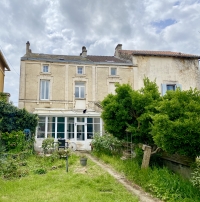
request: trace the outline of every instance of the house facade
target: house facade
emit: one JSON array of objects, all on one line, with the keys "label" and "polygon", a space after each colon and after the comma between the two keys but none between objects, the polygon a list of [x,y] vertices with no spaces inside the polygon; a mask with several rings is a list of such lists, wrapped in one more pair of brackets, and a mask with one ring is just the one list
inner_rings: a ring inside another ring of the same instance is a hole
[{"label": "house facade", "polygon": [[97,56],[87,55],[87,51],[85,47],[82,48],[82,52],[79,56],[42,54],[32,53],[30,49],[30,43],[28,41],[26,47],[26,54],[21,58],[19,108],[25,108],[30,112],[38,114],[39,118],[39,124],[36,133],[36,142],[35,149],[38,150],[41,146],[43,139],[48,137],[52,137],[56,140],[61,138],[67,140],[76,144],[77,149],[84,150],[90,150],[90,143],[94,134],[98,133],[102,134],[103,126],[101,115],[101,107],[99,103],[108,93],[114,93],[115,87],[115,83],[127,83],[127,81],[133,84],[133,66],[131,61],[117,58],[113,56]]},{"label": "house facade", "polygon": [[26,44],[26,54],[21,58],[19,108],[26,108],[29,112],[38,114],[39,118],[39,123],[36,132],[36,140],[35,149],[39,151],[44,138],[52,137],[56,140],[61,139],[72,142],[78,150],[90,150],[90,143],[95,133],[103,134],[103,123],[101,117],[101,107],[100,103],[108,93],[115,93],[115,83],[129,83],[133,89],[140,89],[143,85],[143,80],[145,76],[156,81],[160,89],[160,92],[164,94],[167,89],[175,90],[176,87],[180,87],[184,90],[195,87],[200,89],[198,62],[198,56],[185,54],[185,56],[175,56],[173,52],[168,55],[160,55],[153,53],[146,55],[142,52],[126,51],[122,50],[122,44],[116,47],[114,56],[100,56],[88,55],[86,47],[82,47],[82,51],[80,55],[75,56],[67,55],[56,55],[32,53],[29,41]]}]

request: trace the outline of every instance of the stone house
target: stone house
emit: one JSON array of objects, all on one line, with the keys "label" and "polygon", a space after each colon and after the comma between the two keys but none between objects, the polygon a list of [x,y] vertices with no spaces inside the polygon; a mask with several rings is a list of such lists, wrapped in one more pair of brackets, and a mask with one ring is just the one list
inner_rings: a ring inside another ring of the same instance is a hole
[{"label": "stone house", "polygon": [[30,112],[39,114],[39,124],[36,133],[36,142],[35,149],[37,150],[41,145],[44,138],[51,137],[58,139],[65,139],[75,143],[78,149],[90,149],[90,143],[93,136],[96,132],[102,134],[103,126],[101,117],[101,109],[99,103],[108,93],[114,93],[115,87],[115,83],[133,83],[133,66],[131,61],[117,58],[113,56],[99,56],[87,55],[87,51],[85,47],[82,48],[82,53],[78,56],[41,54],[37,53],[32,53],[30,49],[30,43],[27,41],[26,48],[26,53],[21,59],[20,79],[19,108],[25,108]]},{"label": "stone house", "polygon": [[88,55],[86,49],[83,45],[81,54],[76,56],[68,55],[56,55],[33,53],[30,49],[30,43],[26,42],[26,53],[21,59],[19,104],[19,108],[25,108],[30,112],[39,114],[39,122],[36,133],[36,140],[35,149],[38,150],[41,146],[43,139],[49,137],[54,137],[56,142],[58,139],[69,140],[74,143],[76,148],[82,150],[89,150],[91,141],[94,134],[103,132],[103,123],[101,117],[101,107],[100,102],[108,93],[115,93],[115,83],[129,83],[133,89],[140,89],[143,85],[143,77],[148,77],[152,80],[156,80],[161,92],[164,94],[166,90],[174,90],[178,86],[185,90],[191,88],[200,88],[198,62],[199,56],[171,52],[151,51],[138,51],[122,50],[122,45],[117,45],[114,56],[102,56]]}]

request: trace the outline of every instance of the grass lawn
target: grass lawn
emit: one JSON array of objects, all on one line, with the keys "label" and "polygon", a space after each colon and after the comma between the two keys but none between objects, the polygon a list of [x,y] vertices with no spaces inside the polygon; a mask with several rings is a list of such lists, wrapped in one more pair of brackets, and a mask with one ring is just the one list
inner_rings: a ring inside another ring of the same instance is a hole
[{"label": "grass lawn", "polygon": [[[66,163],[65,159],[51,161],[50,157],[37,157],[33,156],[26,161],[27,165],[19,167],[22,170],[26,170],[27,175],[20,178],[6,179],[0,178],[0,201],[3,202],[58,202],[79,202],[99,202],[136,202],[139,200],[131,194],[120,184],[112,177],[88,159],[88,163],[86,167],[80,166],[79,159],[76,155],[72,155],[69,159],[69,172],[66,172]],[[41,168],[47,170],[47,174],[38,174]]]}]

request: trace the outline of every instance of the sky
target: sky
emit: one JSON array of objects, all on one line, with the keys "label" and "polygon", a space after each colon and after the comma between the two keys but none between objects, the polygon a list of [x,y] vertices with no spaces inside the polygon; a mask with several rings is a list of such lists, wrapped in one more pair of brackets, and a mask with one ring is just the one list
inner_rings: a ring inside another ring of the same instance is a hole
[{"label": "sky", "polygon": [[0,0],[0,48],[11,70],[10,72],[6,72],[4,87],[4,91],[11,94],[10,101],[17,106],[18,102],[20,71],[20,58],[25,54],[26,46],[26,42],[30,41],[30,48],[33,53],[37,53],[67,55],[79,55],[82,50],[82,46],[86,46],[88,55],[114,55],[114,51],[117,44],[122,44],[124,50],[153,50],[181,52],[191,54],[200,55],[200,0],[102,0]]}]

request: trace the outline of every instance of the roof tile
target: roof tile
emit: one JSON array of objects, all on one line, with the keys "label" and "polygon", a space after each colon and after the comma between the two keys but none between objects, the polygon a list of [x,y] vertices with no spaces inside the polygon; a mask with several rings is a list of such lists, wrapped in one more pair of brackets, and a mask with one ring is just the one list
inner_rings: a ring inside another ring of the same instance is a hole
[{"label": "roof tile", "polygon": [[123,54],[132,55],[139,55],[160,56],[178,57],[196,58],[200,59],[200,56],[197,55],[187,54],[179,52],[163,51],[155,51],[139,50],[119,50],[119,53]]},{"label": "roof tile", "polygon": [[94,62],[99,62],[114,63],[126,63],[131,61],[127,61],[113,56],[102,56],[88,55],[86,58]]}]

